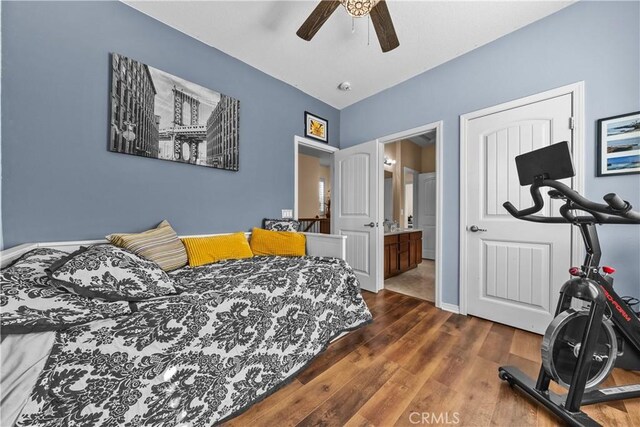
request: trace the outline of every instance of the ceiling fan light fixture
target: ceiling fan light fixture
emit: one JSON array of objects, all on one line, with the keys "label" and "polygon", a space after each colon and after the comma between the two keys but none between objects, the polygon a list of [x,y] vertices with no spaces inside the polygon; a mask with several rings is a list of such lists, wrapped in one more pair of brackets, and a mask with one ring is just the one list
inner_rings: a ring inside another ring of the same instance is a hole
[{"label": "ceiling fan light fixture", "polygon": [[296,33],[301,38],[309,42],[341,4],[350,16],[355,17],[361,17],[370,16],[370,21],[376,33],[382,52],[388,52],[398,47],[399,43],[395,29],[385,0],[321,0]]},{"label": "ceiling fan light fixture", "polygon": [[363,17],[368,15],[378,2],[380,0],[340,0],[349,15],[355,18]]}]

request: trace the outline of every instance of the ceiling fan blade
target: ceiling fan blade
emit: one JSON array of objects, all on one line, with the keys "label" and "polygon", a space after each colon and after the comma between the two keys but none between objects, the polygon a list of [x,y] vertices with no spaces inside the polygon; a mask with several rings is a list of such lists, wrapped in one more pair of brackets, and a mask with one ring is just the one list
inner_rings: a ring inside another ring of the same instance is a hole
[{"label": "ceiling fan blade", "polygon": [[322,26],[333,13],[341,3],[339,0],[321,0],[319,4],[309,16],[296,33],[299,37],[305,40],[310,41]]},{"label": "ceiling fan blade", "polygon": [[382,0],[371,10],[370,15],[371,19],[383,52],[388,52],[398,47],[399,43],[388,8],[385,1]]}]

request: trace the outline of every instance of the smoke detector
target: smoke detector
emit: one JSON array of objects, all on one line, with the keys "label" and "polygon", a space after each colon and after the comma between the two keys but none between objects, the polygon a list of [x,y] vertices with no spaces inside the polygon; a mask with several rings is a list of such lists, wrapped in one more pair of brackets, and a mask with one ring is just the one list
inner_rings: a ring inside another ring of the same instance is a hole
[{"label": "smoke detector", "polygon": [[338,85],[338,89],[342,91],[350,91],[351,89],[351,83],[347,81],[344,81]]}]

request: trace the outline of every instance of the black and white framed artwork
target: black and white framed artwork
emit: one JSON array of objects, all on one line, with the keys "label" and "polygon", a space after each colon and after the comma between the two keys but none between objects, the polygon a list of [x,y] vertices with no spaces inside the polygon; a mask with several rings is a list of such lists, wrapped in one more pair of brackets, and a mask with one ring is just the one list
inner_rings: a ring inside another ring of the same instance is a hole
[{"label": "black and white framed artwork", "polygon": [[111,53],[111,98],[109,151],[234,171],[239,169],[239,100],[204,87],[119,54]]}]

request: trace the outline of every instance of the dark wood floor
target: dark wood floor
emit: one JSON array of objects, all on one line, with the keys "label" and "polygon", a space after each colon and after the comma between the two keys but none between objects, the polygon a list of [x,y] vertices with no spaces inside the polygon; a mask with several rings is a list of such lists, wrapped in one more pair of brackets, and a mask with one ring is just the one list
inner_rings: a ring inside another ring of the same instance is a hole
[{"label": "dark wood floor", "polygon": [[[364,297],[374,316],[374,322],[336,341],[291,383],[225,425],[232,426],[287,426],[291,425],[356,426],[403,426],[451,424],[474,426],[535,426],[559,425],[556,419],[498,379],[497,368],[504,364],[516,365],[532,376],[537,375],[540,362],[540,336],[481,319],[452,314],[435,308],[431,303],[389,291],[376,294],[364,292]],[[605,426],[640,426],[640,398],[621,402],[586,407],[584,411]],[[606,385],[640,383],[640,374],[615,369]],[[423,417],[428,422],[416,423]]]}]

